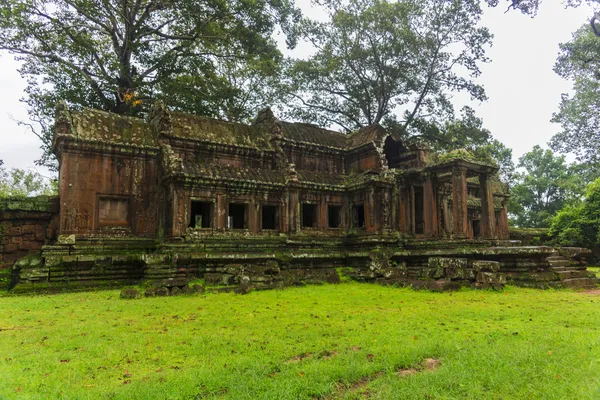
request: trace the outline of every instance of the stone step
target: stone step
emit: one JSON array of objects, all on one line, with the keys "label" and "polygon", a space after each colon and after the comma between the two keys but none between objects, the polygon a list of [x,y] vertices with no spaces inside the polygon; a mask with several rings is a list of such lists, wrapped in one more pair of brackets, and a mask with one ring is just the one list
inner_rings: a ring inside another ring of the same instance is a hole
[{"label": "stone step", "polygon": [[563,287],[575,289],[588,289],[595,288],[597,283],[597,279],[581,278],[574,278],[572,279],[566,279],[561,281],[561,284]]},{"label": "stone step", "polygon": [[578,265],[578,263],[570,260],[549,260],[549,263],[551,267],[567,267],[575,265]]},{"label": "stone step", "polygon": [[564,271],[555,271],[561,281],[570,279],[579,278],[587,278],[587,271],[585,270],[568,270]]}]

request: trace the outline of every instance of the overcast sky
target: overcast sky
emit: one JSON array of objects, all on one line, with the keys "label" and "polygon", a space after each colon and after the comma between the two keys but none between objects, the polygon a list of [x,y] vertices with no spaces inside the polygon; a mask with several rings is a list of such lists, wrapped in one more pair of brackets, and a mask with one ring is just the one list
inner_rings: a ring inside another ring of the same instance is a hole
[{"label": "overcast sky", "polygon": [[[512,149],[515,160],[537,144],[545,146],[552,135],[560,128],[548,120],[557,109],[561,94],[570,90],[571,84],[558,77],[552,70],[558,51],[558,44],[569,40],[573,32],[589,19],[590,13],[586,8],[564,9],[558,0],[546,0],[542,5],[537,16],[532,19],[514,11],[505,14],[505,8],[486,9],[482,25],[487,26],[495,36],[492,47],[488,51],[491,62],[482,66],[482,74],[478,81],[485,86],[489,100],[484,103],[469,103],[483,119],[484,125],[497,138]],[[20,101],[25,83],[17,72],[18,65],[9,54],[2,54],[0,59],[0,158],[9,167],[35,169],[44,174],[49,174],[43,168],[35,167],[34,160],[40,157],[39,140],[25,128],[18,126],[14,120],[27,120],[27,113],[24,106]],[[309,15],[312,9],[307,0],[296,3]]]}]

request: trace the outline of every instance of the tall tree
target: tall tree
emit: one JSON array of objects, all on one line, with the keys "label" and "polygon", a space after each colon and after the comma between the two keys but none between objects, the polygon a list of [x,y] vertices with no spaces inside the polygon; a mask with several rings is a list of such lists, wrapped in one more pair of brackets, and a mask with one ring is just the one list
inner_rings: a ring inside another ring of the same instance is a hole
[{"label": "tall tree", "polygon": [[576,154],[579,160],[600,167],[600,39],[585,26],[575,33],[571,42],[560,44],[560,53],[555,66],[555,70],[562,78],[573,80],[573,95],[563,94],[558,112],[553,115],[553,122],[558,122],[562,126],[562,130],[552,138],[550,145],[556,151]]},{"label": "tall tree", "polygon": [[580,199],[586,183],[582,181],[580,176],[571,172],[570,167],[566,162],[564,156],[555,156],[551,150],[545,150],[536,145],[532,150],[521,157],[517,167],[522,170],[516,174],[516,182],[511,191],[511,198],[509,204],[509,212],[515,216],[514,223],[520,227],[549,227],[553,216],[566,205],[571,203],[575,203]]},{"label": "tall tree", "polygon": [[441,127],[446,120],[452,119],[454,110],[449,98],[451,92],[466,92],[479,101],[486,99],[484,89],[472,80],[480,74],[479,65],[487,61],[485,50],[492,37],[487,29],[479,25],[482,11],[477,0],[409,0],[398,2],[383,0],[351,0],[342,3],[336,0],[325,0],[324,5],[330,14],[327,22],[305,21],[300,32],[316,49],[316,53],[306,60],[293,60],[289,70],[290,116],[324,125],[335,125],[345,131],[350,131],[369,124],[382,123],[396,129],[406,136],[425,136],[432,126]]},{"label": "tall tree", "polygon": [[153,98],[178,96],[167,89],[181,87],[181,79],[195,77],[193,84],[188,84],[185,89],[206,102],[180,103],[180,108],[205,114],[220,114],[225,96],[214,96],[214,90],[222,91],[223,86],[234,87],[219,71],[218,65],[226,60],[231,64],[236,62],[243,67],[247,64],[254,68],[271,67],[268,62],[277,61],[280,55],[272,36],[275,27],[280,26],[284,32],[290,34],[288,44],[293,45],[293,26],[300,16],[290,0],[234,0],[230,1],[214,0],[203,1],[195,0],[166,1],[161,0],[6,0],[0,3],[0,49],[14,53],[23,63],[19,73],[28,81],[24,100],[28,105],[31,118],[42,125],[42,132],[38,133],[47,149],[50,140],[49,127],[52,120],[53,104],[60,98],[67,100],[73,106],[89,106],[124,114],[135,114],[143,111]]}]

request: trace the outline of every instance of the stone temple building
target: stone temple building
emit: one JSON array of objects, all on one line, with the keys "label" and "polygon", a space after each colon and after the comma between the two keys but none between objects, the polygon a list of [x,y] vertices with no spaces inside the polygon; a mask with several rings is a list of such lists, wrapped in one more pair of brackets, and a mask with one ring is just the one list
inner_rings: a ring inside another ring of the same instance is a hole
[{"label": "stone temple building", "polygon": [[[497,179],[497,167],[472,159],[465,151],[433,156],[423,148],[407,145],[378,125],[369,126],[347,135],[310,124],[280,121],[266,108],[249,125],[229,122],[172,111],[161,104],[155,104],[146,120],[90,109],[70,110],[62,104],[58,105],[52,149],[59,161],[59,206],[54,215],[55,237],[47,239],[39,260],[16,262],[15,273],[17,287],[22,289],[138,282],[148,280],[173,286],[185,280],[202,278],[211,285],[233,285],[245,282],[262,287],[326,280],[334,283],[342,274],[358,280],[431,287],[468,284],[485,287],[504,283],[507,279],[515,283],[582,286],[592,284],[585,273],[585,250],[560,251],[547,247],[523,247],[509,241],[507,206],[508,186]],[[563,276],[555,268],[564,268],[571,272]]]}]

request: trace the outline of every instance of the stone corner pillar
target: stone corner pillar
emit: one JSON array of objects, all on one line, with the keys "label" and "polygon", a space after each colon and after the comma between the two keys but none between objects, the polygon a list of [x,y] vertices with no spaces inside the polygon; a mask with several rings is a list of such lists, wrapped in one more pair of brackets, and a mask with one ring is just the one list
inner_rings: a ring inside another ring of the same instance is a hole
[{"label": "stone corner pillar", "polygon": [[452,195],[453,199],[452,203],[453,223],[453,235],[455,238],[464,239],[469,238],[468,229],[468,206],[467,201],[468,197],[467,186],[467,169],[464,167],[454,167],[452,173]]},{"label": "stone corner pillar", "polygon": [[493,195],[492,187],[488,174],[481,174],[479,178],[480,186],[480,190],[482,221],[482,237],[491,239],[495,238],[496,234],[495,217]]},{"label": "stone corner pillar", "polygon": [[424,184],[424,206],[424,233],[426,237],[433,237],[438,236],[439,233],[438,224],[437,190],[435,181],[435,177],[430,174],[427,174]]}]

